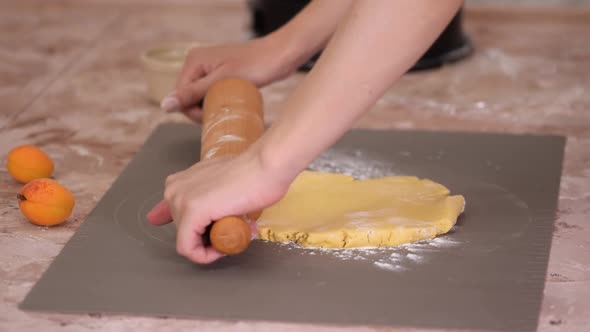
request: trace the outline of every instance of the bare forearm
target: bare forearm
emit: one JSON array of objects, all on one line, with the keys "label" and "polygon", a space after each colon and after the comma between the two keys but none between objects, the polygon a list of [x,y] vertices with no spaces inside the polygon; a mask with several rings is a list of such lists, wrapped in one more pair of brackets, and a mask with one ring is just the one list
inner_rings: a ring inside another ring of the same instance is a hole
[{"label": "bare forearm", "polygon": [[280,43],[285,54],[284,58],[288,62],[284,65],[289,67],[293,70],[301,65],[317,52],[323,48],[351,7],[353,0],[312,0],[305,8],[286,24],[275,32],[271,33],[267,38],[275,40]]},{"label": "bare forearm", "polygon": [[456,0],[441,1],[437,0],[372,0],[355,2],[345,20],[338,29],[314,68],[284,104],[281,116],[262,138],[261,145],[263,161],[288,178],[292,178],[316,157],[342,136],[363,113],[372,107],[379,97],[411,67],[435,40],[457,11],[462,1]]}]

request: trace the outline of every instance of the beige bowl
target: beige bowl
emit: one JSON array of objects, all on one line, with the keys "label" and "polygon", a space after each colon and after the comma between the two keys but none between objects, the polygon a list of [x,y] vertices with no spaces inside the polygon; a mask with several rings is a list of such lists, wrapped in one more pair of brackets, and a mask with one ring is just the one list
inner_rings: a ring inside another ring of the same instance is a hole
[{"label": "beige bowl", "polygon": [[191,43],[176,43],[164,45],[147,50],[141,54],[141,60],[144,70],[148,93],[150,100],[155,103],[159,104],[164,97],[174,90],[176,83],[177,77],[180,72],[189,51],[192,48],[201,45],[192,41]]}]

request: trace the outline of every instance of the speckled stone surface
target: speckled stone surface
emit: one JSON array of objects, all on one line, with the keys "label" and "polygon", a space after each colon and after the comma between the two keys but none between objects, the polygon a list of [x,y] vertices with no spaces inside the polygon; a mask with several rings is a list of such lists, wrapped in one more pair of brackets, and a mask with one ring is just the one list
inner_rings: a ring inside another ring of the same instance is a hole
[{"label": "speckled stone surface", "polygon": [[[163,114],[156,106],[148,102],[138,55],[142,50],[162,42],[185,40],[223,42],[248,38],[248,16],[244,1],[187,0],[165,1],[52,1],[0,1],[0,93],[0,162],[4,165],[7,152],[14,146],[26,143],[38,144],[56,161],[56,178],[75,193],[77,203],[71,219],[61,226],[49,229],[31,225],[19,212],[15,195],[22,187],[13,181],[4,168],[0,169],[0,331],[44,331],[137,330],[170,331],[211,330],[261,331],[342,330],[335,327],[302,326],[276,323],[214,322],[153,318],[43,314],[21,312],[17,306],[142,144],[153,128],[164,121],[186,121],[182,117]],[[357,125],[362,128],[560,134],[568,137],[559,204],[539,329],[543,331],[585,331],[590,325],[590,104],[590,42],[590,8],[585,1],[547,1],[543,8],[529,7],[536,2],[519,3],[516,7],[492,6],[496,2],[476,1],[467,4],[466,28],[477,48],[476,53],[465,61],[437,70],[406,75]],[[263,89],[268,122],[277,117],[277,105],[301,79],[301,73]],[[353,330],[375,331],[367,327]]]}]

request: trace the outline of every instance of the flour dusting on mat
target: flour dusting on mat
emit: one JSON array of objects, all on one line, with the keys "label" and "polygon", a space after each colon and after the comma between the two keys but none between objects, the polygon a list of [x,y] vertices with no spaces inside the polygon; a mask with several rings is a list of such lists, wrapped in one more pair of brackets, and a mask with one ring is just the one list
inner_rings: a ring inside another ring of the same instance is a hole
[{"label": "flour dusting on mat", "polygon": [[379,160],[369,156],[364,152],[360,150],[347,151],[333,150],[329,150],[316,159],[310,164],[309,169],[313,171],[328,173],[338,173],[348,175],[360,180],[389,176],[401,175],[395,169],[392,163]]},{"label": "flour dusting on mat", "polygon": [[[344,261],[366,261],[373,267],[378,269],[395,272],[401,272],[411,269],[414,265],[427,263],[429,254],[457,246],[461,244],[449,237],[453,235],[444,235],[433,239],[391,247],[346,248],[346,249],[302,247],[294,243],[282,243],[290,250],[297,249],[303,255],[315,256],[320,255],[328,255]],[[313,171],[345,174],[360,180],[389,176],[401,175],[391,162],[382,161],[368,156],[365,152],[358,150],[351,151],[329,150],[316,159],[308,168]]]},{"label": "flour dusting on mat", "polygon": [[400,245],[395,247],[381,247],[349,248],[345,249],[339,248],[324,248],[302,247],[294,243],[280,243],[289,250],[298,250],[301,255],[317,256],[321,255],[334,257],[340,260],[347,261],[365,261],[371,264],[372,267],[384,270],[396,272],[402,272],[410,269],[414,266],[428,262],[430,254],[459,246],[460,242],[448,238],[453,235],[446,235],[429,240],[425,240],[418,242]]}]

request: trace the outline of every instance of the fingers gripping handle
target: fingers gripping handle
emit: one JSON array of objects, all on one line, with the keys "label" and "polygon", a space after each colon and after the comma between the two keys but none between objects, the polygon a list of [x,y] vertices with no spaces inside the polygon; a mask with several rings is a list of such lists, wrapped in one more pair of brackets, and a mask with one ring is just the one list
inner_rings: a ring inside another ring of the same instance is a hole
[{"label": "fingers gripping handle", "polygon": [[[236,78],[227,78],[218,81],[210,87],[204,99],[203,110],[203,126],[201,136],[201,160],[205,160],[241,154],[263,134],[264,129],[262,96],[256,86],[248,81]],[[251,231],[246,219],[255,219],[259,216],[260,212],[254,212],[244,216],[228,216],[213,222],[205,236],[216,250],[228,255],[238,254],[247,249],[251,239]]]}]

